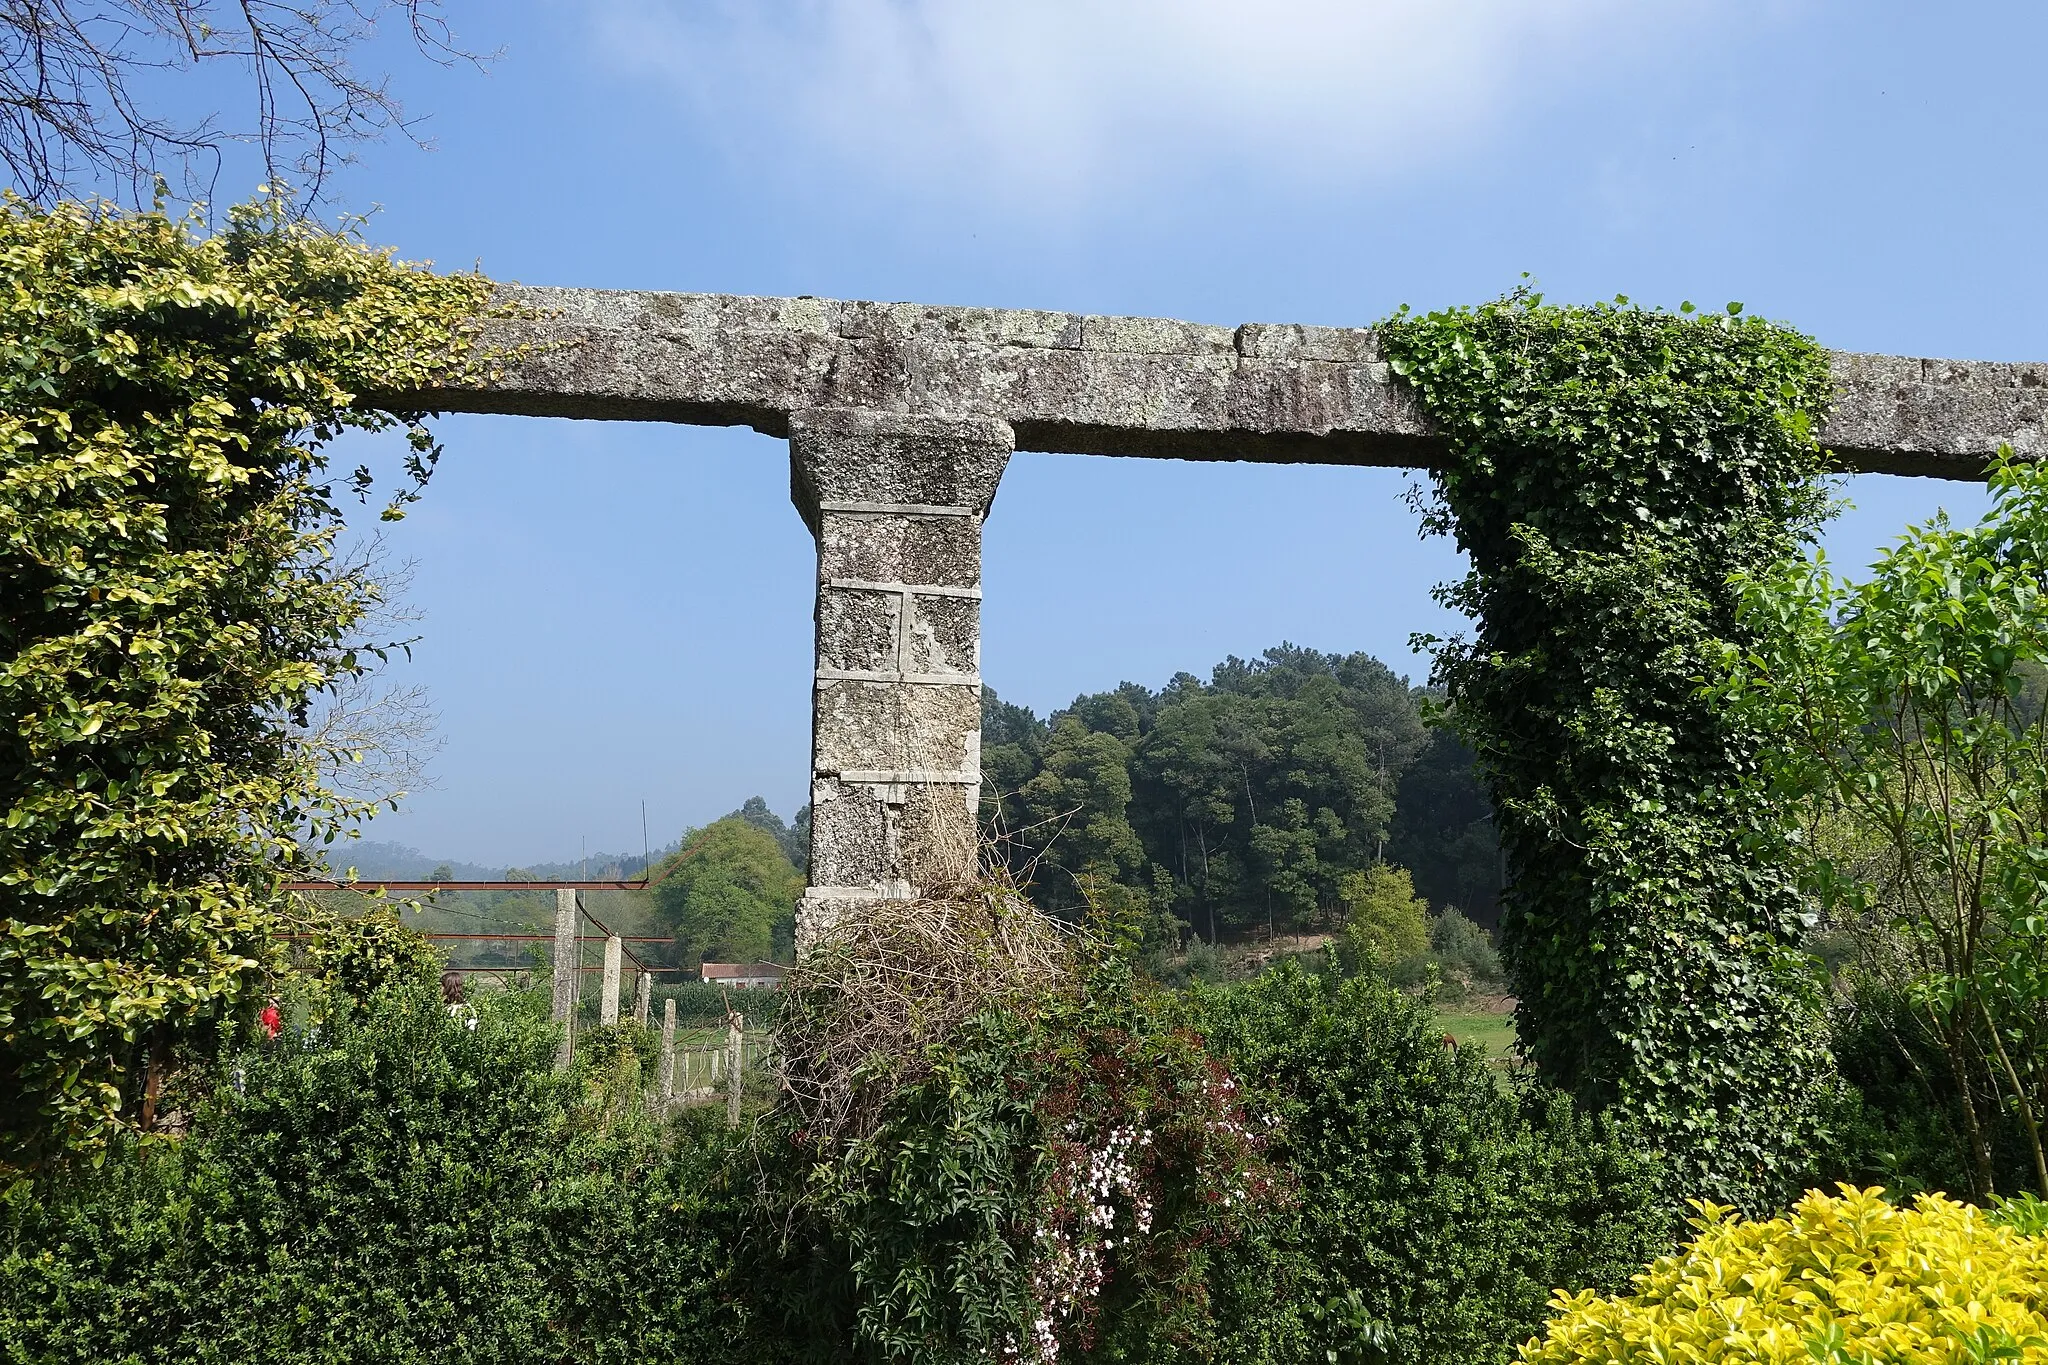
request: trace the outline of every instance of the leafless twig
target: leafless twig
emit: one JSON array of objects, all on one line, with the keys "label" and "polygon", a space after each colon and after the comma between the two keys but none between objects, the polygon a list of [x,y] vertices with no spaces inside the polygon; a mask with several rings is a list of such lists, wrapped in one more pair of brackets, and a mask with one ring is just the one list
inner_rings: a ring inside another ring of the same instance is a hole
[{"label": "leafless twig", "polygon": [[1073,932],[1030,906],[1008,881],[1000,880],[925,899],[865,904],[792,968],[785,981],[776,1039],[784,1095],[812,1139],[828,1146],[870,1135],[889,1095],[925,1074],[929,1046],[942,1042],[965,1021],[989,1007],[1028,1012],[1045,998],[1074,988],[1076,940]]},{"label": "leafless twig", "polygon": [[[306,208],[320,201],[331,174],[351,159],[351,146],[397,131],[423,146],[418,120],[407,116],[384,74],[359,71],[352,60],[389,16],[402,18],[416,51],[438,65],[483,64],[487,57],[460,48],[441,13],[441,0],[0,0],[0,151],[17,193],[38,203],[102,192],[144,203],[160,179],[182,183],[189,197],[205,197],[231,143],[256,145],[270,184],[293,184]],[[183,97],[174,78],[182,75],[203,81],[204,97],[189,116],[167,113],[166,106]],[[244,118],[217,107],[224,83],[237,77],[245,87]]]}]

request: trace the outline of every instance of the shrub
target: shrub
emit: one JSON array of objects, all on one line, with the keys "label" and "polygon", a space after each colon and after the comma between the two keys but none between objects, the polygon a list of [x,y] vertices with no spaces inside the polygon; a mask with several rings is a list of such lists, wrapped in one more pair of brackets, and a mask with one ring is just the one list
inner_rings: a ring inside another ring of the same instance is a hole
[{"label": "shrub", "polygon": [[2048,1197],[2048,926],[2040,911],[2048,892],[2048,714],[2040,695],[2048,649],[2048,608],[2040,588],[2048,563],[2048,476],[2004,447],[1989,476],[1992,510],[1977,526],[1956,528],[1942,515],[1913,528],[1879,557],[1863,584],[1836,578],[1819,556],[1753,574],[1743,585],[1743,618],[1756,637],[1748,651],[1729,650],[1722,690],[1754,729],[1771,738],[1761,755],[1775,795],[1794,805],[1805,828],[1802,871],[1828,926],[1852,940],[1842,975],[1853,992],[1889,997],[1875,1019],[1896,1036],[1896,1050],[1927,1061],[1928,1106],[1948,1111],[1972,1196],[1986,1199],[2000,1183],[2001,1140],[2021,1139],[2035,1192]]},{"label": "shrub", "polygon": [[226,232],[204,236],[195,223],[76,205],[39,210],[0,196],[0,684],[0,1165],[32,1170],[93,1153],[135,1125],[148,1082],[176,1052],[204,1050],[260,981],[285,877],[310,869],[311,850],[374,804],[330,791],[322,768],[346,759],[304,722],[321,695],[359,675],[379,648],[361,638],[378,587],[332,555],[344,491],[322,448],[344,429],[410,428],[412,480],[422,482],[438,452],[423,426],[357,396],[455,376],[491,285],[480,277],[445,278],[263,209],[231,209]]},{"label": "shrub", "polygon": [[743,1198],[729,1180],[723,1127],[667,1133],[639,1112],[618,1112],[599,1066],[557,1076],[545,1000],[522,995],[483,995],[473,1032],[449,1017],[431,980],[414,977],[351,1009],[318,995],[287,1001],[287,1031],[225,1064],[183,1141],[117,1148],[100,1174],[14,1189],[0,1204],[0,1354],[13,1365],[71,1362],[349,1362],[720,1360],[743,1323],[728,1271]]},{"label": "shrub", "polygon": [[1202,1344],[1214,1334],[1206,1291],[1210,1256],[1277,1194],[1260,1134],[1229,1075],[1162,1011],[1168,997],[1138,993],[1127,968],[998,889],[948,900],[874,905],[798,966],[783,1006],[786,1095],[759,1137],[764,1211],[775,1234],[770,1262],[744,1272],[764,1293],[790,1353],[804,1359],[875,1362],[1050,1361],[1077,1350],[1099,1359],[1137,1358],[1164,1343]]},{"label": "shrub", "polygon": [[1466,988],[1496,989],[1501,985],[1503,970],[1499,954],[1486,930],[1452,906],[1430,920],[1429,935],[1431,948],[1439,963],[1445,980]]},{"label": "shrub", "polygon": [[1422,954],[1430,948],[1426,903],[1416,897],[1409,872],[1382,862],[1346,876],[1341,890],[1347,907],[1344,939],[1348,954],[1361,965],[1370,961],[1385,967]]},{"label": "shrub", "polygon": [[[1811,1191],[1786,1216],[1765,1222],[1730,1221],[1728,1208],[1701,1203],[1697,1237],[1680,1253],[1660,1258],[1635,1279],[1635,1293],[1605,1298],[1590,1291],[1555,1296],[1555,1315],[1542,1339],[1529,1341],[1519,1357],[1530,1365],[1678,1360],[1847,1365],[1873,1360],[1900,1365],[2048,1359],[2048,1239],[2029,1235],[1984,1211],[1934,1195],[1921,1195],[1906,1209],[1885,1202],[1882,1189],[1843,1186],[1839,1197]],[[2015,1209],[2016,1221],[2037,1222],[2031,1202]]]},{"label": "shrub", "polygon": [[[1673,1222],[1657,1201],[1654,1167],[1555,1093],[1502,1085],[1475,1050],[1447,1048],[1425,1005],[1368,976],[1339,980],[1284,967],[1254,981],[1189,994],[1186,1018],[1245,1087],[1247,1109],[1279,1119],[1269,1156],[1297,1191],[1291,1204],[1271,1210],[1251,1234],[1212,1257],[1208,1287],[1218,1328],[1209,1354],[1234,1365],[1303,1365],[1376,1360],[1498,1362],[1538,1325],[1555,1284],[1619,1286],[1642,1260],[1669,1245]],[[1158,1359],[1194,1358],[1167,1350]]]},{"label": "shrub", "polygon": [[[1998,1191],[2024,1189],[2035,1183],[2031,1151],[2020,1117],[2011,1107],[1980,1109],[1978,1117],[1988,1161],[1988,1179],[1970,1160],[1969,1124],[1938,1042],[1927,1036],[1918,1002],[1885,983],[1851,971],[1840,978],[1830,1017],[1832,1048],[1845,1083],[1828,1119],[1829,1142],[1817,1155],[1808,1183],[1822,1186],[1844,1179],[1860,1185],[1881,1184],[1896,1195],[1940,1191],[1981,1202]],[[1986,1187],[1983,1197],[1975,1195],[1981,1179]]]}]

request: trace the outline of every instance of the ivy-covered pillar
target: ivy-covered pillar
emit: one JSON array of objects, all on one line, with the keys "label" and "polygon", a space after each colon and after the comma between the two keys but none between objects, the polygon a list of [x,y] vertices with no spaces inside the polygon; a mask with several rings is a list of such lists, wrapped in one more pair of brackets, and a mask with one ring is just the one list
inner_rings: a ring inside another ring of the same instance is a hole
[{"label": "ivy-covered pillar", "polygon": [[1013,432],[1001,421],[820,408],[791,415],[792,498],[816,538],[818,553],[809,880],[796,927],[800,951],[864,903],[913,897],[970,879],[976,873],[980,751],[979,642],[982,526],[1014,446]]},{"label": "ivy-covered pillar", "polygon": [[1720,701],[1709,684],[1727,652],[1748,644],[1733,580],[1790,556],[1825,514],[1824,456],[1814,436],[1832,393],[1827,358],[1807,337],[1739,313],[1691,316],[1617,305],[1560,309],[1526,293],[1483,307],[1392,319],[1379,333],[1389,359],[1445,440],[1430,524],[1455,536],[1472,569],[1442,597],[1477,623],[1472,638],[1438,642],[1435,675],[1491,789],[1510,873],[1502,923],[1522,1046],[1551,1081],[1632,1121],[1665,1156],[1673,1192],[1765,1209],[1803,1176],[1831,1069],[1801,940],[1805,911],[1789,854],[1788,825],[1759,769],[1763,738]]}]

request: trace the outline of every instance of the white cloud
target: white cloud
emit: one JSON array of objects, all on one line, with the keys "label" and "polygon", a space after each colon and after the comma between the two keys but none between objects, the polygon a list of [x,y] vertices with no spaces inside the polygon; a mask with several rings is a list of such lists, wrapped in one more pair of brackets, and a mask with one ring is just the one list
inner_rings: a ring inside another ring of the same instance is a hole
[{"label": "white cloud", "polygon": [[735,152],[793,172],[818,160],[902,180],[912,187],[1028,199],[1204,167],[1253,165],[1294,177],[1345,177],[1429,161],[1649,38],[1671,38],[1694,3],[1585,0],[606,0],[599,35],[612,61],[672,85],[702,130]]}]

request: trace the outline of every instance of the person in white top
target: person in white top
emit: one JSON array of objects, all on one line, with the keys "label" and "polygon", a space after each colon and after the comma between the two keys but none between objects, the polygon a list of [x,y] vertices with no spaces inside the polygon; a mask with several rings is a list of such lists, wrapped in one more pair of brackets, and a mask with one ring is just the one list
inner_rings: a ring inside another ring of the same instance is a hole
[{"label": "person in white top", "polygon": [[441,983],[445,1003],[450,1017],[472,1032],[478,1027],[478,1016],[474,1006],[466,1002],[463,974],[450,969],[442,974]]}]

